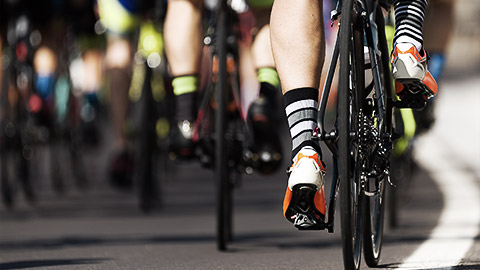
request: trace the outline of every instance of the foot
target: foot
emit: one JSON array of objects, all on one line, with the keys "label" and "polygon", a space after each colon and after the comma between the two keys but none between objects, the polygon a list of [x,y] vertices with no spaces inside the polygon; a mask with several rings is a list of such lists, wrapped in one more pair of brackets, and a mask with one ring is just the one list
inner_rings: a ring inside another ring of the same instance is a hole
[{"label": "foot", "polygon": [[111,162],[109,170],[110,182],[113,186],[117,188],[126,190],[132,188],[133,184],[133,164],[134,164],[132,155],[126,150],[125,150],[114,156]]},{"label": "foot", "polygon": [[436,81],[427,69],[427,62],[428,58],[427,53],[423,49],[419,52],[415,47],[415,46],[409,43],[398,43],[395,47],[392,53],[391,60],[393,77],[396,82],[395,86],[397,95],[401,98],[400,105],[402,107],[409,107],[418,109],[422,109],[425,105],[427,100],[435,96],[438,88]]},{"label": "foot", "polygon": [[284,215],[288,221],[292,222],[299,229],[306,229],[323,226],[326,211],[324,194],[323,179],[325,172],[325,167],[320,159],[320,155],[314,150],[310,148],[303,148],[295,157],[292,165],[289,170],[289,178],[283,206]]},{"label": "foot", "polygon": [[193,137],[193,121],[185,120],[178,122],[172,127],[170,149],[177,157],[184,158],[188,159],[194,157],[194,151],[195,145],[192,139]]},{"label": "foot", "polygon": [[[254,160],[254,167],[261,173],[267,174],[275,172],[282,165],[282,147],[276,125],[275,120],[276,119],[277,105],[275,93],[277,92],[275,88],[267,94],[262,94],[253,102],[248,111],[248,123],[252,133],[253,143],[252,149],[258,158],[259,159]],[[262,84],[262,87],[268,87],[267,85]]]}]

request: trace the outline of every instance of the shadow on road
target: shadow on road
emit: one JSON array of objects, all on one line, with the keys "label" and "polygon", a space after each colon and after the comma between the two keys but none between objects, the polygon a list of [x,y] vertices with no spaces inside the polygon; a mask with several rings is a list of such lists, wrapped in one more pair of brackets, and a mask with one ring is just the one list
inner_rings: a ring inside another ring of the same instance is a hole
[{"label": "shadow on road", "polygon": [[41,267],[63,266],[72,265],[98,264],[110,260],[106,258],[98,258],[94,259],[88,258],[76,258],[74,259],[55,259],[39,260],[17,261],[4,263],[0,263],[0,269],[4,270],[15,269],[21,269]]}]

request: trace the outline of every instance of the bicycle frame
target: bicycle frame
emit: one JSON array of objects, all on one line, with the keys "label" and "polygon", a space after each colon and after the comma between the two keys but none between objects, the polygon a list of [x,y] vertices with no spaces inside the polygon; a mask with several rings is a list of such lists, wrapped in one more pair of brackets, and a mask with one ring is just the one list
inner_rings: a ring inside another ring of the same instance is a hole
[{"label": "bicycle frame", "polygon": [[[384,57],[377,45],[374,41],[379,33],[375,21],[375,17],[381,5],[390,5],[385,2],[379,3],[379,0],[357,0],[361,9],[359,13],[364,24],[366,45],[368,48],[370,60],[370,67],[372,70],[375,93],[375,97],[379,120],[378,124],[379,130],[384,130],[385,121],[391,121],[391,119],[386,119],[386,115],[391,115],[393,101],[392,96],[391,78],[385,78],[385,88],[384,90],[380,80],[380,73],[377,55]],[[339,57],[339,39],[340,31],[338,31],[336,40],[323,91],[321,97],[317,122],[319,127],[313,135],[316,139],[323,142],[333,155],[333,171],[325,224],[320,224],[319,229],[327,229],[329,233],[334,233],[335,203],[339,188],[337,159],[336,155],[337,151],[335,143],[338,138],[338,133],[336,129],[326,132],[324,119],[335,71]],[[338,18],[341,13],[341,0],[338,0],[336,7],[331,13],[332,25]],[[387,104],[384,102],[385,98],[384,93],[387,93]],[[388,136],[391,134],[382,134],[382,136]],[[385,51],[385,47],[380,49]],[[356,136],[354,133],[350,136]],[[367,85],[367,89],[371,87]]]}]

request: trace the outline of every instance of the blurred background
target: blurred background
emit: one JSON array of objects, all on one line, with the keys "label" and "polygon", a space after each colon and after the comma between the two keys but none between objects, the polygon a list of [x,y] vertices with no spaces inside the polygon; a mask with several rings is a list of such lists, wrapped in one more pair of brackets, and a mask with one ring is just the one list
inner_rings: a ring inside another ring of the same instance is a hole
[{"label": "blurred background", "polygon": [[[1,65],[0,74],[0,166],[1,188],[0,219],[0,269],[292,269],[301,266],[305,269],[341,269],[340,229],[334,235],[323,232],[297,232],[282,218],[281,207],[287,177],[283,170],[290,165],[287,157],[290,144],[287,124],[282,119],[278,121],[284,155],[281,169],[272,174],[243,175],[234,196],[234,227],[235,239],[229,252],[219,253],[215,248],[215,188],[212,170],[197,160],[183,160],[170,151],[172,118],[174,114],[172,76],[164,52],[162,24],[167,9],[164,1],[140,1],[136,7],[123,6],[132,13],[125,13],[115,5],[126,1],[103,0],[33,1],[2,0],[0,8]],[[401,170],[395,175],[400,196],[397,208],[388,208],[382,268],[449,269],[480,269],[480,202],[480,40],[480,0],[431,0],[425,28],[425,47],[430,52],[439,85],[439,94],[423,113],[415,113],[416,129],[408,131],[409,124],[404,120],[405,129],[395,162]],[[410,254],[428,240],[439,225],[450,201],[460,200],[461,215],[473,218],[451,227],[458,232],[465,226],[473,229],[463,236],[448,232],[437,240],[463,242],[465,251],[459,258],[450,257],[408,260]],[[241,76],[245,110],[258,95],[258,87],[251,51],[242,48]],[[241,45],[246,48],[257,33],[256,22],[268,19],[268,6],[259,14],[240,4],[243,39]],[[447,197],[451,187],[445,188],[437,176],[445,171],[472,184],[471,193],[460,191],[460,198]],[[327,35],[327,64],[337,30],[330,27],[329,12],[335,2],[324,0]],[[208,69],[207,60],[203,59],[202,67]],[[432,163],[445,165],[436,168]]]}]

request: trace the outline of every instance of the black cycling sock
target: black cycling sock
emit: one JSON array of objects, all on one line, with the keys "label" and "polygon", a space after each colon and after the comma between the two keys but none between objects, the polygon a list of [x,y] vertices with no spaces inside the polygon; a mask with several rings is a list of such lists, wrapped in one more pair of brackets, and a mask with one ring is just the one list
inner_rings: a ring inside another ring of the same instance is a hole
[{"label": "black cycling sock", "polygon": [[191,93],[187,93],[175,96],[175,116],[174,118],[176,122],[187,120],[191,122],[195,119],[196,113],[196,108],[195,104],[196,98],[196,92],[189,92]]},{"label": "black cycling sock", "polygon": [[318,89],[312,88],[299,88],[288,91],[284,95],[284,103],[292,140],[292,160],[303,147],[310,146],[321,155],[321,149],[318,141],[312,140],[312,133],[317,126],[318,104],[318,96],[319,92]]},{"label": "black cycling sock", "polygon": [[277,94],[279,91],[276,87],[271,84],[267,82],[261,82],[260,85],[260,89],[259,94],[269,98],[274,98]]}]

